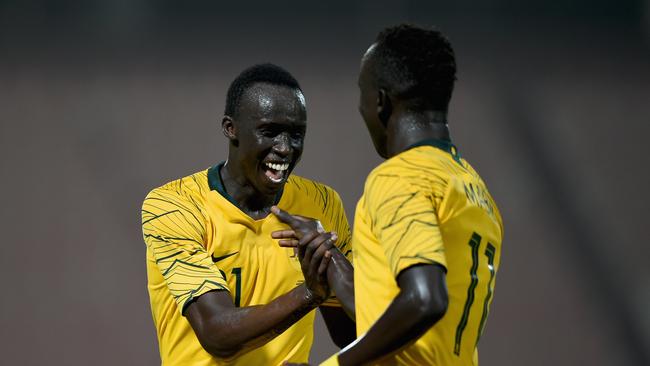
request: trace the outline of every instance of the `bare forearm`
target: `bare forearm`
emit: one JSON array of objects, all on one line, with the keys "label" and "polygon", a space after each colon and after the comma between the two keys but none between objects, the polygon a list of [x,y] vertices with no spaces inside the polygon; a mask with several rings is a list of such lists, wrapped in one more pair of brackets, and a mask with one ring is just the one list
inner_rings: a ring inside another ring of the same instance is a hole
[{"label": "bare forearm", "polygon": [[237,311],[233,311],[229,317],[223,317],[218,321],[227,327],[224,328],[232,345],[241,345],[245,348],[252,347],[258,347],[268,342],[283,332],[316,307],[319,302],[309,298],[308,292],[304,286],[300,286],[268,304],[241,308]]},{"label": "bare forearm", "polygon": [[211,317],[200,317],[206,321],[195,321],[191,323],[200,323],[194,328],[205,349],[217,357],[228,359],[238,356],[265,344],[283,332],[316,307],[322,301],[314,298],[303,284],[274,300],[268,304],[238,308],[232,307],[218,311],[211,309],[202,309],[198,307],[192,309],[193,305],[188,309],[188,316],[192,316],[189,311],[194,310],[200,312],[201,310],[210,311]]},{"label": "bare forearm", "polygon": [[332,256],[327,271],[328,284],[338,299],[347,315],[354,321],[355,317],[354,280],[353,278],[354,270],[352,266],[345,256],[338,250],[331,250]]},{"label": "bare forearm", "polygon": [[417,265],[404,270],[397,278],[398,284],[401,290],[386,310],[364,336],[350,346],[343,350],[339,357],[340,365],[358,365],[367,363],[389,355],[410,344],[416,340],[440,319],[444,316],[448,305],[448,297],[446,288],[444,267],[437,265]]},{"label": "bare forearm", "polygon": [[359,365],[364,364],[391,354],[403,347],[408,345],[416,340],[430,327],[429,323],[423,325],[422,318],[413,315],[419,312],[418,306],[405,296],[397,296],[386,311],[369,330],[369,331],[350,347],[344,350],[339,356],[339,361],[340,365]]}]

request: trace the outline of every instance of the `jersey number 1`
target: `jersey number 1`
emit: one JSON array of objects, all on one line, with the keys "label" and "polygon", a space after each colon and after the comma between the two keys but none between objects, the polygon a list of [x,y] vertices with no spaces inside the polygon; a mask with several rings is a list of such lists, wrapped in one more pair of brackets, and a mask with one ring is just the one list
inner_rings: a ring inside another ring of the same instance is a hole
[{"label": "jersey number 1", "polygon": [[[478,278],[477,273],[479,257],[479,248],[482,237],[478,233],[473,233],[469,242],[472,252],[472,266],[470,270],[470,275],[471,281],[467,293],[467,299],[465,303],[464,310],[460,321],[456,329],[454,354],[460,355],[461,342],[463,333],[467,325],[470,312],[475,296],[475,290],[478,284]],[[483,304],[483,309],[476,340],[475,346],[477,345],[485,324],[488,312],[488,308],[493,292],[493,282],[495,273],[494,268],[495,248],[492,244],[488,243],[484,254],[487,257],[490,274],[490,279],[488,283],[488,292]]]},{"label": "jersey number 1", "polygon": [[[235,295],[234,304],[236,307],[240,307],[241,301],[241,290],[242,282],[241,275],[242,271],[241,267],[236,267],[232,269],[231,274],[235,276]],[[220,271],[225,280],[227,278],[225,273],[223,270],[220,270]]]}]

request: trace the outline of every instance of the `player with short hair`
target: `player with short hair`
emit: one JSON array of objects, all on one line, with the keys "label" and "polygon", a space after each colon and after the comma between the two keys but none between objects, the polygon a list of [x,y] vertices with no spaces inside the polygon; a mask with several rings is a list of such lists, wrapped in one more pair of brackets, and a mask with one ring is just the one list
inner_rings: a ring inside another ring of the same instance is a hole
[{"label": "player with short hair", "polygon": [[[456,76],[455,55],[449,42],[439,31],[405,24],[383,30],[363,56],[359,78],[360,98],[359,109],[379,155],[387,159],[367,176],[363,194],[356,207],[352,245],[354,252],[354,288],[358,339],[323,364],[329,365],[478,365],[477,345],[487,318],[500,262],[503,228],[501,216],[483,180],[452,144],[447,123],[447,112]],[[302,225],[282,210],[273,210],[299,233]],[[284,239],[285,246],[291,244],[291,239]]]},{"label": "player with short hair", "polygon": [[[163,365],[277,365],[286,360],[307,362],[313,336],[314,309],[319,305],[336,344],[343,346],[354,338],[354,324],[329,296],[330,291],[324,278],[326,267],[325,249],[335,245],[350,256],[349,227],[338,193],[323,184],[291,174],[301,156],[306,128],[306,109],[304,96],[298,82],[284,69],[268,63],[245,69],[233,82],[228,91],[222,130],[229,143],[228,161],[151,190],[145,199],[142,208],[142,229],[147,248],[148,289]],[[292,249],[278,247],[270,233],[285,227],[270,211],[272,205],[320,220],[324,229],[338,234],[321,235],[316,242],[319,250],[310,252],[308,260],[300,262]]]}]

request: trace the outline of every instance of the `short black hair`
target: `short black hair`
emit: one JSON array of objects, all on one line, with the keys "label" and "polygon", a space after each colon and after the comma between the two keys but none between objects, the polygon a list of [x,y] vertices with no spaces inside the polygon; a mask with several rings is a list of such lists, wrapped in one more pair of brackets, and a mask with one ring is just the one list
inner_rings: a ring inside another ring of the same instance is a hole
[{"label": "short black hair", "polygon": [[434,28],[426,28],[410,24],[401,24],[396,26],[386,28],[378,34],[372,56],[374,60],[372,71],[379,88],[383,88],[390,94],[394,95],[398,98],[412,101],[418,106],[443,111],[447,111],[456,78],[456,65],[454,52],[448,39],[438,30]]},{"label": "short black hair", "polygon": [[285,86],[302,91],[298,81],[287,71],[281,67],[270,63],[265,63],[252,66],[242,71],[233,81],[230,85],[227,93],[225,111],[225,115],[235,117],[241,102],[244,92],[254,84],[259,83],[265,83]]}]

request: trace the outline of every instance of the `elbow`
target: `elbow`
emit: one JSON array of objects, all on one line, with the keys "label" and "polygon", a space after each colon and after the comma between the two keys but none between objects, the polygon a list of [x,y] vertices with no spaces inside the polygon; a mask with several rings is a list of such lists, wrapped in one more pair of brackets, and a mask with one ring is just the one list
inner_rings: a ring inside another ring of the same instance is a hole
[{"label": "elbow", "polygon": [[446,313],[448,306],[448,297],[446,291],[443,293],[436,293],[428,292],[420,293],[416,296],[414,309],[414,313],[419,321],[418,322],[423,328],[428,329],[441,319]]},{"label": "elbow", "polygon": [[235,348],[224,348],[212,347],[208,348],[204,347],[204,349],[214,357],[225,362],[229,362],[235,358],[239,355],[239,350]]},{"label": "elbow", "polygon": [[231,302],[230,296],[220,291],[213,291],[203,295],[189,305],[185,311],[185,315],[194,331],[194,334],[204,350],[219,360],[228,361],[241,355],[246,347],[246,339],[242,332],[242,327],[236,314],[236,309]]},{"label": "elbow", "polygon": [[448,301],[447,296],[443,299],[434,300],[428,307],[428,310],[425,314],[426,321],[432,325],[439,321],[446,313],[448,306]]},{"label": "elbow", "polygon": [[204,335],[198,337],[201,344],[205,351],[209,353],[214,357],[223,361],[229,361],[237,357],[241,352],[243,347],[240,345],[230,344],[227,340],[222,337]]}]

